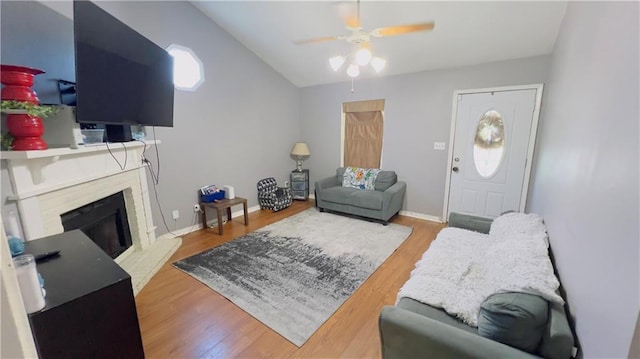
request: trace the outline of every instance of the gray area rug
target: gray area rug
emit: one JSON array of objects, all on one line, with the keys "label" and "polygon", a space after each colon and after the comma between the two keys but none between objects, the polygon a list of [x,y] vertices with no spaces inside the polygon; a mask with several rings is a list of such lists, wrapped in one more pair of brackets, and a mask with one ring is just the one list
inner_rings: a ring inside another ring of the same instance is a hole
[{"label": "gray area rug", "polygon": [[328,213],[321,213],[313,207],[300,213],[267,226],[219,246],[174,263],[174,266],[192,276],[227,298],[254,317],[296,345],[300,347],[397,248],[412,233],[412,228],[395,224],[384,225]]}]

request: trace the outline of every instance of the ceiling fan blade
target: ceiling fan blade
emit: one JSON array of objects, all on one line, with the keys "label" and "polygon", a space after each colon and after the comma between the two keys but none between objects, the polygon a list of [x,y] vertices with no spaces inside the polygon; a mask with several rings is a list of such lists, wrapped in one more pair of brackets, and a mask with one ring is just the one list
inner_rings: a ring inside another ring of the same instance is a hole
[{"label": "ceiling fan blade", "polygon": [[338,15],[346,28],[351,29],[359,29],[361,25],[360,26],[359,13],[359,3],[354,6],[353,1],[339,1],[332,3],[335,7],[336,5]]},{"label": "ceiling fan blade", "polygon": [[349,16],[345,21],[345,26],[349,29],[356,29],[360,28],[360,22],[357,16]]},{"label": "ceiling fan blade", "polygon": [[297,45],[301,45],[319,43],[337,40],[338,40],[344,37],[338,36],[328,36],[326,37],[322,37],[309,39],[301,40],[294,40],[293,43]]},{"label": "ceiling fan blade", "polygon": [[433,22],[424,23],[407,25],[394,26],[388,27],[378,28],[374,30],[370,33],[371,36],[376,37],[394,36],[409,33],[423,31],[428,31],[434,29],[435,23]]}]

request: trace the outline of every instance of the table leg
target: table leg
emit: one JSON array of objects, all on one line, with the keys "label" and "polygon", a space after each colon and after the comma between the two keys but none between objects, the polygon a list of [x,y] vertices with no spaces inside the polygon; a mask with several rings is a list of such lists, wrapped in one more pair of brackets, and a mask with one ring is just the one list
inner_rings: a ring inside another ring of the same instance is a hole
[{"label": "table leg", "polygon": [[231,209],[231,207],[228,207],[227,210],[227,221],[230,222],[232,218]]},{"label": "table leg", "polygon": [[206,206],[202,206],[201,204],[202,220],[202,225],[203,229],[206,229],[207,227],[206,210]]},{"label": "table leg", "polygon": [[222,214],[222,210],[224,209],[219,208],[217,209],[217,213],[218,229],[219,235],[222,235],[223,233],[223,227]]},{"label": "table leg", "polygon": [[244,220],[245,226],[247,226],[249,225],[249,221],[247,205],[247,201],[245,200],[243,203]]}]

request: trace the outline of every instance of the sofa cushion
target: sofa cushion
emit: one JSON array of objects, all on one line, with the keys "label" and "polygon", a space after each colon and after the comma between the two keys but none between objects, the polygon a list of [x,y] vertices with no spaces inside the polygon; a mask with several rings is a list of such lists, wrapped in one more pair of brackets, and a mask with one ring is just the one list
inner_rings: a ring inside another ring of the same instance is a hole
[{"label": "sofa cushion", "polygon": [[378,191],[365,191],[353,188],[343,187],[331,187],[321,191],[321,199],[324,201],[375,210],[382,210],[383,193]]},{"label": "sofa cushion", "polygon": [[482,336],[531,353],[535,353],[545,332],[548,318],[548,302],[540,296],[524,293],[511,292],[492,295],[481,304],[478,320],[478,334]]},{"label": "sofa cushion", "polygon": [[451,212],[449,216],[448,227],[454,227],[473,231],[481,233],[488,234],[489,233],[492,220],[487,218],[479,217],[471,215],[467,215],[454,212]]},{"label": "sofa cushion", "polygon": [[336,184],[340,186],[342,186],[343,179],[344,177],[345,167],[338,167],[336,171]]},{"label": "sofa cushion", "polygon": [[425,316],[443,323],[474,334],[478,334],[477,328],[469,326],[456,318],[449,315],[442,309],[433,307],[410,298],[403,297],[397,302],[397,307]]},{"label": "sofa cushion", "polygon": [[346,203],[354,206],[364,208],[375,210],[381,210],[383,202],[383,192],[375,191],[364,191],[355,189],[355,191],[350,194],[349,201]]},{"label": "sofa cushion", "polygon": [[381,170],[378,174],[375,181],[375,191],[385,191],[397,182],[397,174],[393,171],[389,171]]}]

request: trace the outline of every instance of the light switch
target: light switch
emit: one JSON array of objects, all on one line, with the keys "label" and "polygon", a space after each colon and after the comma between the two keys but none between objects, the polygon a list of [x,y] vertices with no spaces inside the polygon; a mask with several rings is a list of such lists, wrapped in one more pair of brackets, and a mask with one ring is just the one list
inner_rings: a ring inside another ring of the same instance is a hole
[{"label": "light switch", "polygon": [[434,149],[437,150],[445,150],[445,142],[434,142]]}]

